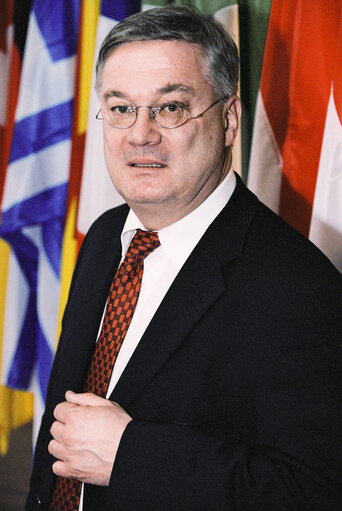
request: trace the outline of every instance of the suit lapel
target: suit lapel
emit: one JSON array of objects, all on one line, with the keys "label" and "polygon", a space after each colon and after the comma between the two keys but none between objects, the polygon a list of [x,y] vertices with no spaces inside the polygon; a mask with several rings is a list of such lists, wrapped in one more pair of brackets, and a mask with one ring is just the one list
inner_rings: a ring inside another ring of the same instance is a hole
[{"label": "suit lapel", "polygon": [[244,186],[238,179],[238,185],[230,201],[206,232],[190,256],[177,276],[144,334],[109,399],[117,401],[124,407],[128,406],[162,367],[206,311],[227,289],[223,268],[228,267],[233,260],[241,256],[247,229],[255,213],[257,200]]},{"label": "suit lapel", "polygon": [[[108,212],[105,220],[100,223],[98,228],[90,231],[85,239],[75,271],[74,282],[71,287],[69,300],[70,304],[66,309],[64,321],[67,326],[65,335],[63,329],[58,355],[61,361],[60,366],[63,382],[62,393],[64,386],[78,392],[82,391],[84,378],[93,352],[99,326],[108,294],[110,285],[121,257],[121,249],[120,236],[116,233],[121,232],[128,211],[127,207]],[[72,344],[73,349],[69,350]]]}]

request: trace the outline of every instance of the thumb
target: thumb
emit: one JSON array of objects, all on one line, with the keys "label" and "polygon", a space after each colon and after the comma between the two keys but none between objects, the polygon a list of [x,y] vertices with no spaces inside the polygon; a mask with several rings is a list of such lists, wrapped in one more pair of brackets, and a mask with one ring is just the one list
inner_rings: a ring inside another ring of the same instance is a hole
[{"label": "thumb", "polygon": [[70,390],[68,390],[65,395],[66,401],[77,405],[84,406],[111,406],[111,403],[106,399],[96,395],[92,393],[76,393]]}]

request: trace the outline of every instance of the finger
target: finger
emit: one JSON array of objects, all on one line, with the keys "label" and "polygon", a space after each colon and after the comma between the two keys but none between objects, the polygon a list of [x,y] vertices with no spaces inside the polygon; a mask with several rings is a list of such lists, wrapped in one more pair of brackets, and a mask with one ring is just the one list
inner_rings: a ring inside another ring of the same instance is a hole
[{"label": "finger", "polygon": [[52,465],[52,469],[55,474],[55,475],[68,478],[77,479],[82,482],[86,482],[85,478],[81,476],[83,475],[78,470],[73,468],[67,463],[63,461],[59,460],[58,460]]},{"label": "finger", "polygon": [[64,460],[64,449],[62,445],[57,441],[53,439],[53,440],[50,441],[48,445],[48,450],[50,454],[59,460]]},{"label": "finger", "polygon": [[50,429],[50,432],[54,439],[58,441],[58,442],[62,442],[63,429],[65,428],[65,425],[62,423],[58,421],[54,421]]},{"label": "finger", "polygon": [[75,393],[71,391],[67,391],[65,395],[67,402],[81,406],[111,406],[111,402],[106,399],[96,395],[92,393]]},{"label": "finger", "polygon": [[67,467],[65,463],[61,460],[57,460],[52,466],[52,469],[55,475],[63,477],[73,477],[71,473],[67,470]]},{"label": "finger", "polygon": [[67,402],[62,402],[57,405],[54,410],[54,417],[60,422],[65,423],[71,410],[75,408],[75,405],[71,403]]}]

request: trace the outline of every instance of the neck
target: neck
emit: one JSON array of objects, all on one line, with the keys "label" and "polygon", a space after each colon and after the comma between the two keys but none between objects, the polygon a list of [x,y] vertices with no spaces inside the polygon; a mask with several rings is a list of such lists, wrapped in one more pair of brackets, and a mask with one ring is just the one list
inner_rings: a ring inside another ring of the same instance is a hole
[{"label": "neck", "polygon": [[228,174],[232,162],[231,151],[227,151],[225,164],[221,173],[213,187],[204,193],[200,190],[196,197],[194,198],[188,203],[179,206],[173,201],[169,203],[135,203],[132,201],[126,201],[147,230],[159,230],[175,223],[189,214],[202,204],[220,184]]}]

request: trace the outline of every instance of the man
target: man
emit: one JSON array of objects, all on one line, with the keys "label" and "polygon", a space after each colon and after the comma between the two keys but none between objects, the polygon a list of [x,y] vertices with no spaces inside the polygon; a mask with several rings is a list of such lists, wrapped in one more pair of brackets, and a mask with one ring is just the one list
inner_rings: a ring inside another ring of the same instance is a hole
[{"label": "man", "polygon": [[[105,213],[92,226],[81,248],[63,321],[63,328],[50,380],[46,406],[36,450],[27,509],[142,510],[342,510],[341,329],[341,281],[339,273],[314,246],[262,205],[231,170],[231,149],[239,125],[240,105],[237,95],[238,59],[235,45],[216,22],[187,9],[174,7],[140,13],[115,26],[103,43],[97,65],[97,86],[101,108],[97,117],[103,121],[105,159],[112,182],[128,204]],[[141,289],[138,302],[125,306],[127,297],[140,291],[123,291],[123,283],[137,234],[141,251],[144,237],[151,250],[140,267]],[[110,326],[126,307],[128,320],[124,328]],[[104,352],[114,359],[109,364]]]}]

